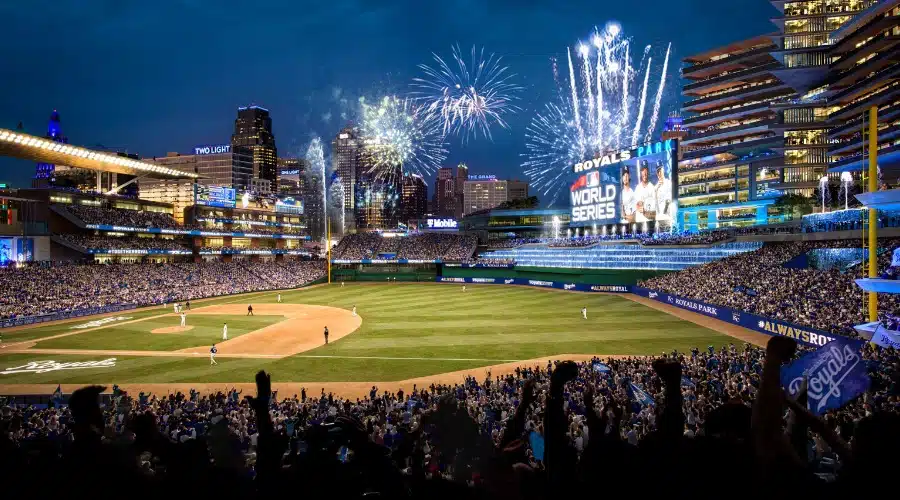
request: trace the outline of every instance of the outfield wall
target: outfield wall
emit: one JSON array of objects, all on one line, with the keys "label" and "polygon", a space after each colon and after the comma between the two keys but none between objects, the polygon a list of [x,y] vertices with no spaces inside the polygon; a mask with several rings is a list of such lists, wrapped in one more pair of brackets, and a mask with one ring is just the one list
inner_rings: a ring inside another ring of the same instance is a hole
[{"label": "outfield wall", "polygon": [[636,284],[637,282],[672,272],[673,271],[662,271],[631,269],[620,270],[614,269],[582,269],[517,266],[501,268],[483,267],[454,267],[444,264],[442,268],[441,277],[512,279],[548,281],[593,285],[606,285],[627,286]]}]

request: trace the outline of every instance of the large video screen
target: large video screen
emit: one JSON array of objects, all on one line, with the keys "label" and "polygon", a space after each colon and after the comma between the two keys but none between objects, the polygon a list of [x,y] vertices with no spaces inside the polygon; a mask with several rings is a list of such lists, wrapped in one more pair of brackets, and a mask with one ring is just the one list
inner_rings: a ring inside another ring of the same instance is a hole
[{"label": "large video screen", "polygon": [[236,193],[235,189],[218,186],[207,186],[199,184],[195,184],[195,203],[198,205],[204,205],[214,207],[235,208],[236,204]]},{"label": "large video screen", "polygon": [[677,140],[668,140],[608,154],[575,164],[573,168],[573,180],[570,186],[571,227],[598,225],[655,223],[657,229],[669,228],[677,218],[677,179],[674,174],[677,163]]}]

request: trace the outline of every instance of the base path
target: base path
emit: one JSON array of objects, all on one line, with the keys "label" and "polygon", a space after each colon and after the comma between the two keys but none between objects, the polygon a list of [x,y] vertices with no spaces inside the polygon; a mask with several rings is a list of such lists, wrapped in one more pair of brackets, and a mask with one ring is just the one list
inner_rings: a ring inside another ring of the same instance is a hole
[{"label": "base path", "polygon": [[[217,344],[219,354],[237,354],[245,356],[288,356],[313,349],[324,344],[324,329],[327,325],[329,332],[329,341],[333,342],[355,331],[361,326],[362,318],[344,309],[325,306],[290,304],[259,304],[253,306],[254,314],[263,315],[284,316],[286,320]],[[247,304],[228,304],[205,307],[194,310],[192,314],[215,315],[247,315]],[[202,346],[179,350],[178,353],[195,353],[208,354],[209,346]]]}]

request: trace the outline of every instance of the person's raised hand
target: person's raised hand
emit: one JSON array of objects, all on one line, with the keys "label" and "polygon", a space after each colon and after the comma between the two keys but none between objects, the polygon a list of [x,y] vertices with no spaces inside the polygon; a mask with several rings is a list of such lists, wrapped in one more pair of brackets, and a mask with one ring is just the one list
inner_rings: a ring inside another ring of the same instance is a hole
[{"label": "person's raised hand", "polygon": [[682,368],[680,363],[660,358],[653,362],[652,367],[654,370],[663,381],[667,383],[680,383],[682,372]]},{"label": "person's raised hand", "polygon": [[261,369],[256,375],[257,395],[254,397],[249,395],[245,397],[254,408],[267,408],[268,406],[271,395],[271,376]]},{"label": "person's raised hand", "polygon": [[577,365],[572,361],[563,361],[556,366],[551,375],[551,389],[561,389],[565,383],[572,381],[577,377],[578,371]]},{"label": "person's raised hand", "polygon": [[797,344],[795,340],[787,337],[779,336],[774,336],[767,342],[766,351],[767,360],[777,361],[779,364],[789,360],[794,354],[796,352]]},{"label": "person's raised hand", "polygon": [[530,405],[535,401],[536,395],[535,391],[536,383],[534,378],[530,378],[523,384],[522,397],[522,404],[526,405]]}]

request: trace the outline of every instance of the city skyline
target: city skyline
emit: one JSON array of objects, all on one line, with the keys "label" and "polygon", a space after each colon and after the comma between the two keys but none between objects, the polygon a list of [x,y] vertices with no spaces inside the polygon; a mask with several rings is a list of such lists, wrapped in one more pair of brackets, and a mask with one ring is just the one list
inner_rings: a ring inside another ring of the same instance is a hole
[{"label": "city skyline", "polygon": [[[246,61],[252,74],[261,64],[270,69],[268,78],[241,77],[223,64],[214,64],[215,54],[240,45],[240,52],[257,48],[258,42],[249,42],[227,30],[215,30],[239,13],[226,9],[204,9],[205,2],[193,1],[165,7],[166,13],[145,12],[139,5],[110,9],[98,6],[83,13],[64,6],[52,12],[38,12],[34,5],[0,7],[21,50],[3,55],[18,78],[4,80],[2,126],[13,129],[21,121],[27,131],[43,135],[47,117],[53,109],[59,110],[71,143],[91,147],[102,145],[147,157],[164,156],[168,151],[189,152],[198,144],[227,144],[237,107],[254,104],[270,109],[279,157],[301,157],[313,135],[328,143],[352,115],[342,116],[358,97],[409,91],[409,82],[418,75],[417,64],[429,62],[432,52],[443,53],[454,43],[483,46],[502,57],[524,87],[520,112],[509,118],[509,129],[495,129],[492,140],[448,140],[449,154],[442,167],[466,162],[474,173],[494,173],[500,177],[526,179],[520,168],[524,144],[524,130],[536,110],[552,97],[551,57],[559,57],[584,34],[610,20],[618,21],[637,45],[652,44],[658,49],[671,41],[674,60],[736,39],[773,31],[771,3],[762,1],[714,2],[668,8],[666,3],[649,0],[641,10],[614,5],[592,14],[584,1],[562,7],[535,1],[523,9],[517,4],[495,1],[488,7],[466,1],[426,7],[399,2],[389,7],[371,8],[357,2],[338,2],[330,6],[291,11],[292,6],[272,8],[281,12],[247,28],[252,32],[268,33],[277,45],[256,60]],[[177,43],[178,54],[166,53],[174,40],[161,37],[152,20],[156,18],[204,17],[205,23],[190,24],[197,32]],[[14,185],[27,186],[35,167],[31,163],[6,158],[0,159],[0,178]],[[38,35],[50,31],[66,37],[66,48],[49,55],[47,41]],[[290,18],[317,28],[295,41],[291,40]],[[679,84],[668,88],[665,113],[680,107]],[[413,25],[412,18],[431,15],[446,19],[440,27]],[[353,40],[338,39],[339,30],[328,29],[329,23],[338,23],[354,32]],[[73,21],[91,13],[95,22],[87,27]],[[55,78],[46,72],[48,63],[68,78]],[[684,29],[690,26],[717,26],[723,29]],[[404,30],[390,29],[388,21],[403,24]],[[679,63],[669,69],[677,83]],[[740,10],[742,22],[728,24]],[[666,15],[646,16],[646,10]],[[356,82],[375,82],[366,88]]]}]

